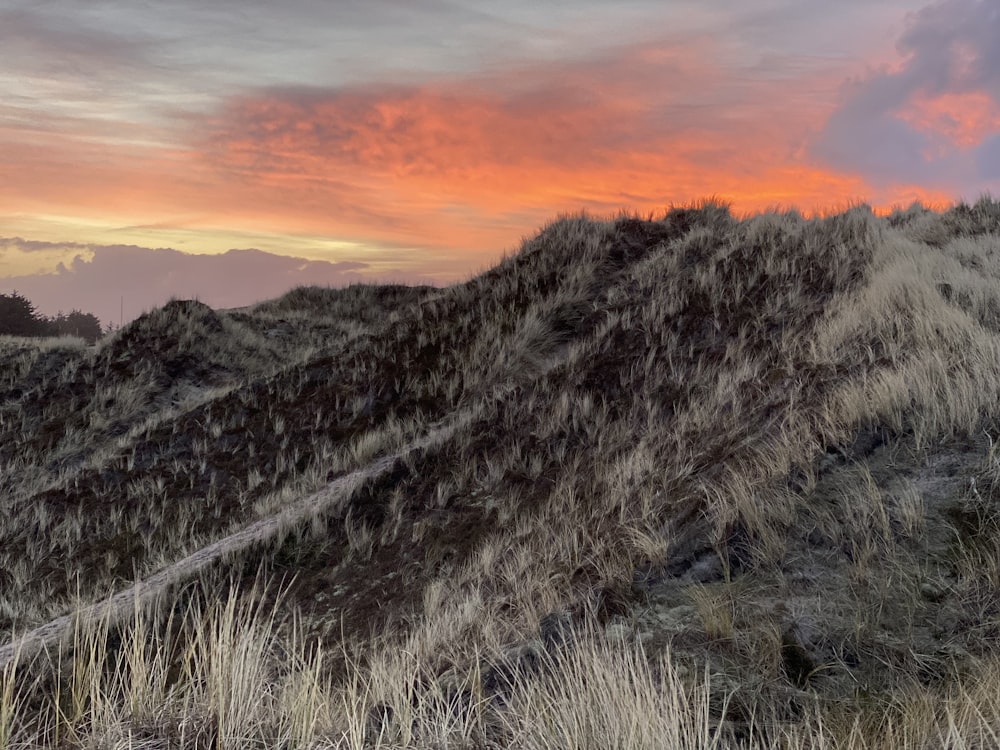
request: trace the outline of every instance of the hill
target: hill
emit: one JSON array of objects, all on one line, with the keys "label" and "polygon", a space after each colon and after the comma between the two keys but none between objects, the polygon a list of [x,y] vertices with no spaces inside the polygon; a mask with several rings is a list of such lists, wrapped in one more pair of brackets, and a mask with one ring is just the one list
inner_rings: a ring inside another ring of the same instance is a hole
[{"label": "hill", "polygon": [[863,205],[822,219],[774,212],[737,220],[718,202],[671,210],[660,219],[566,217],[553,222],[492,270],[447,289],[388,287],[301,289],[253,308],[218,312],[196,302],[173,301],[90,347],[0,339],[0,746],[281,747],[771,747],[989,746],[1000,734],[1000,451],[1000,204],[988,198],[936,214],[917,206],[879,218]]}]

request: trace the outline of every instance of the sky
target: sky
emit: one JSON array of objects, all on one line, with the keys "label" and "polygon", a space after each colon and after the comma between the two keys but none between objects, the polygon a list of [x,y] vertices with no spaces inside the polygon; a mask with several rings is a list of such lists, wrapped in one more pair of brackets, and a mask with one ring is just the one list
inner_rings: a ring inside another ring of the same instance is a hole
[{"label": "sky", "polygon": [[711,196],[727,200],[738,215],[774,207],[829,212],[863,200],[882,210],[919,200],[936,207],[1000,192],[1000,8],[996,0],[839,0],[506,0],[282,0],[0,0],[0,294],[16,288],[47,314],[79,308],[115,325],[173,297],[195,297],[215,307],[241,306],[305,283],[339,285],[360,281],[447,284],[483,271],[561,213],[656,212]]}]

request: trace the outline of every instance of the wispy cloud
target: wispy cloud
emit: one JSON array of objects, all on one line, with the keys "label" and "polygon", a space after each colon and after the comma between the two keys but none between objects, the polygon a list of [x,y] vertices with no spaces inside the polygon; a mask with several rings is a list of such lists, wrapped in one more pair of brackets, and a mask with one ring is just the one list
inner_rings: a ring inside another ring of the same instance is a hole
[{"label": "wispy cloud", "polygon": [[225,179],[279,187],[291,195],[321,196],[344,217],[378,206],[385,227],[402,234],[427,232],[424,217],[446,218],[435,236],[448,247],[495,238],[481,231],[502,215],[529,217],[532,224],[557,211],[587,209],[604,212],[625,208],[648,210],[710,194],[723,194],[745,211],[780,203],[818,208],[859,197],[890,199],[890,190],[870,197],[867,183],[856,176],[813,163],[806,156],[806,144],[830,109],[816,107],[823,92],[833,96],[837,81],[832,76],[816,76],[816,61],[804,60],[798,72],[775,60],[773,75],[740,76],[722,62],[724,52],[707,39],[693,39],[686,45],[646,45],[570,62],[464,77],[422,85],[351,88],[274,88],[230,99],[212,121],[200,150]]},{"label": "wispy cloud", "polygon": [[37,4],[25,4],[20,7],[0,9],[0,41],[5,51],[6,62],[15,67],[18,73],[65,77],[79,77],[104,75],[111,71],[122,72],[148,66],[150,47],[154,39],[153,35],[138,33],[125,34],[109,29],[107,23],[91,14],[87,16],[63,12],[46,12],[45,6]]}]

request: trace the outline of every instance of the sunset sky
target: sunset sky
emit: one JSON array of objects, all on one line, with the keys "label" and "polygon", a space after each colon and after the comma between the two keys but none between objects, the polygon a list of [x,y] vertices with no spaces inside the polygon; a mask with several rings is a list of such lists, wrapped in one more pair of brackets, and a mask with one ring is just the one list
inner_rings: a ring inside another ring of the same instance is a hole
[{"label": "sunset sky", "polygon": [[195,296],[216,307],[244,305],[302,283],[341,284],[361,279],[447,284],[483,270],[561,212],[657,211],[713,195],[729,201],[738,214],[775,206],[824,211],[864,199],[881,209],[918,200],[938,205],[1000,191],[1000,4],[993,0],[839,0],[509,0],[505,2],[426,0],[0,0],[0,293],[17,288],[48,314],[79,307],[117,324],[123,297],[126,320],[172,296]]}]

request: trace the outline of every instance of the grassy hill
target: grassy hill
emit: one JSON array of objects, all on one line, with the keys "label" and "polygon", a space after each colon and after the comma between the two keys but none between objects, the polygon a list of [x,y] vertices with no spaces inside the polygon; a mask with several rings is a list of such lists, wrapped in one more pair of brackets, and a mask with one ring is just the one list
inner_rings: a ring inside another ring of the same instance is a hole
[{"label": "grassy hill", "polygon": [[69,340],[0,340],[0,747],[412,747],[416,748],[985,747],[1000,743],[1000,365],[1000,203],[985,199],[937,213],[915,206],[880,219],[862,205],[825,219],[773,213],[737,220],[717,202],[670,210],[662,219],[562,217],[494,268],[449,289],[361,286],[338,290],[302,289],[252,308],[217,312],[197,302],[171,301],[89,348]]}]

